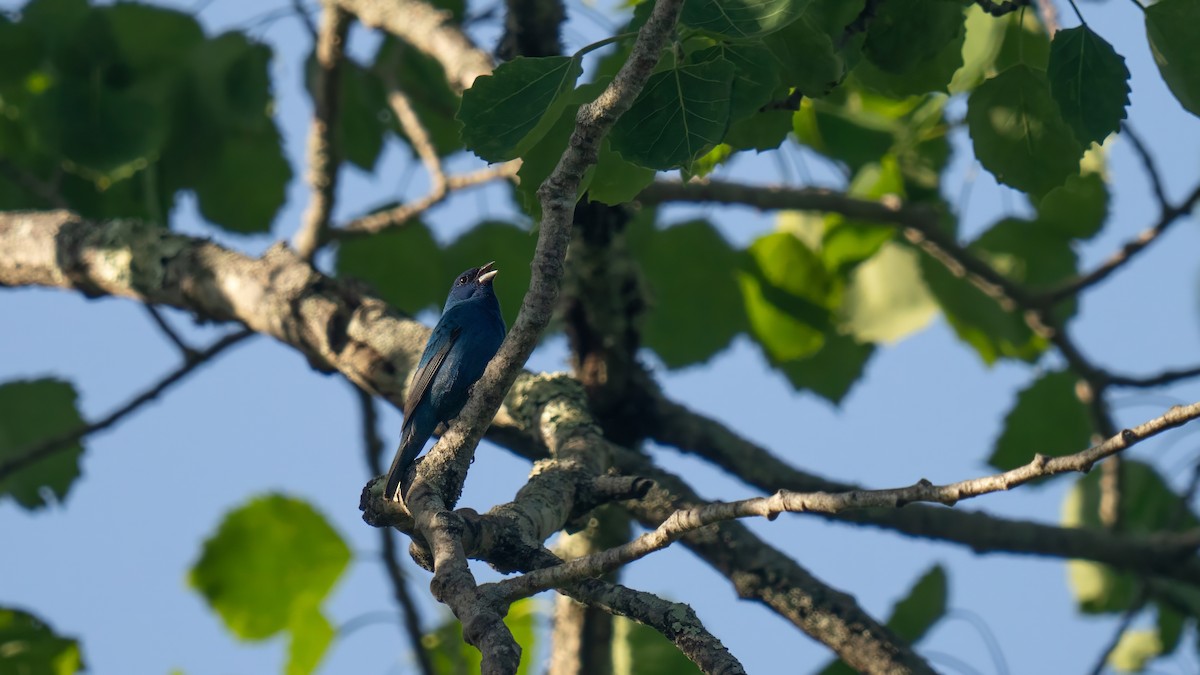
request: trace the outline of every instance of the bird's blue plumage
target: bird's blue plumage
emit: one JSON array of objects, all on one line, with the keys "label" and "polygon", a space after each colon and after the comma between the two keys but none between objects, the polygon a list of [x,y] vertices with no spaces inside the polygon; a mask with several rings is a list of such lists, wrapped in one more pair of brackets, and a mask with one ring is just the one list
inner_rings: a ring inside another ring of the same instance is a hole
[{"label": "bird's blue plumage", "polygon": [[388,499],[396,499],[401,480],[440,422],[448,422],[457,416],[466,402],[470,388],[482,375],[487,364],[497,351],[505,335],[506,329],[492,284],[496,272],[492,262],[481,267],[468,270],[457,278],[451,288],[441,317],[433,330],[420,360],[406,400],[400,444],[387,477],[385,493]]}]

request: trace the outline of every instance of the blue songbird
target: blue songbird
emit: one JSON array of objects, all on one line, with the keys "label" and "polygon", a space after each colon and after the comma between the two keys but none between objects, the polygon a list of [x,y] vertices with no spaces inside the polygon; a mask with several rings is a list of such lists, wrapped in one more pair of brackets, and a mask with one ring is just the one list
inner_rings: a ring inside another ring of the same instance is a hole
[{"label": "blue songbird", "polygon": [[492,283],[497,273],[492,262],[463,272],[453,283],[442,314],[425,347],[404,406],[401,440],[387,477],[385,496],[390,500],[396,499],[401,480],[440,422],[447,423],[459,414],[466,402],[471,387],[482,375],[488,363],[498,350],[505,336],[506,328]]}]

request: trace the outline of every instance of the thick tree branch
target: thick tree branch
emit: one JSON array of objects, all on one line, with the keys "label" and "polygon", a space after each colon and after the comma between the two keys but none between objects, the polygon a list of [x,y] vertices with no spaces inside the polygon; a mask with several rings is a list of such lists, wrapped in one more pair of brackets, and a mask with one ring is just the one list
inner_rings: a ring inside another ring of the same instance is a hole
[{"label": "thick tree branch", "polygon": [[344,57],[344,48],[350,24],[350,15],[334,4],[324,4],[316,44],[316,68],[313,92],[314,114],[309,133],[307,157],[308,167],[306,178],[311,190],[310,200],[294,242],[295,249],[303,259],[310,260],[325,238],[325,231],[328,227],[336,195],[340,160],[337,139],[341,90],[340,73]]},{"label": "thick tree branch", "polygon": [[336,0],[338,5],[358,17],[364,25],[384,29],[437,60],[442,66],[452,88],[459,92],[469,88],[478,76],[491,73],[494,67],[491,57],[472,43],[468,37],[453,22],[450,13],[420,0]]},{"label": "thick tree branch", "polygon": [[205,350],[186,355],[184,364],[100,420],[42,442],[22,452],[15,453],[16,457],[0,464],[0,483],[18,471],[43,460],[70,447],[86,436],[107,429],[155,399],[200,367],[230,347],[253,335],[252,331],[242,330],[223,337]]}]

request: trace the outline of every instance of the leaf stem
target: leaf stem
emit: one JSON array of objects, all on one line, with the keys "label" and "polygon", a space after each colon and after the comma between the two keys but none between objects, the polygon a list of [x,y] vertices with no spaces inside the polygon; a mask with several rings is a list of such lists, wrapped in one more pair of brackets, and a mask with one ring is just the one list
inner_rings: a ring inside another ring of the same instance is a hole
[{"label": "leaf stem", "polygon": [[637,31],[618,34],[587,45],[578,50],[571,58],[578,59],[591,52],[608,45],[637,35]]},{"label": "leaf stem", "polygon": [[[1078,7],[1075,2],[1075,0],[1067,0],[1080,22],[1082,26],[1087,26],[1087,23]],[[1134,0],[1135,4],[1138,0]]]}]

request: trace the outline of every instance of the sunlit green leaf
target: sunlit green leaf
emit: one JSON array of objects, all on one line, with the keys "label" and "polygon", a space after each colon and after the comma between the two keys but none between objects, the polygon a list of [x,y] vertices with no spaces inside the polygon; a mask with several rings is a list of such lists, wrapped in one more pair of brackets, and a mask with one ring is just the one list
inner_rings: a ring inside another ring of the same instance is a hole
[{"label": "sunlit green leaf", "polygon": [[1057,31],[1051,44],[1048,69],[1051,93],[1058,105],[1063,118],[1073,130],[1077,139],[1085,146],[1092,142],[1102,142],[1109,134],[1118,130],[1121,120],[1126,118],[1125,109],[1129,102],[1129,72],[1123,59],[1107,41],[1085,25]]},{"label": "sunlit green leaf", "polygon": [[666,675],[692,675],[701,673],[700,669],[694,664],[670,641],[655,629],[622,617],[614,617],[613,634],[613,675],[640,675],[651,673]]},{"label": "sunlit green leaf", "polygon": [[846,289],[840,313],[842,322],[859,341],[893,343],[925,327],[937,315],[937,306],[921,278],[917,252],[890,242],[874,256],[854,269]]},{"label": "sunlit green leaf", "polygon": [[47,624],[35,616],[22,610],[0,607],[0,672],[15,675],[70,675],[85,670],[79,644],[76,640],[60,636]]},{"label": "sunlit green leaf", "polygon": [[686,65],[661,72],[652,76],[639,97],[613,128],[610,136],[612,147],[626,159],[647,168],[664,170],[687,165],[721,141],[728,127],[730,111],[730,93],[736,69],[727,59],[717,58],[703,63]]},{"label": "sunlit green leaf", "polygon": [[1046,76],[1040,71],[1019,64],[984,82],[971,93],[968,102],[967,122],[977,158],[1000,182],[1035,195],[1043,195],[1064,182],[1069,175],[1077,173],[1083,149],[1062,117],[1050,93]]},{"label": "sunlit green leaf", "polygon": [[832,284],[824,265],[819,256],[791,233],[781,232],[764,236],[755,241],[748,250],[747,262],[737,276],[753,337],[761,344],[773,362],[785,362],[811,355],[822,347],[831,319],[826,305]]},{"label": "sunlit green leaf", "polygon": [[582,72],[581,60],[572,57],[557,56],[534,58],[518,57],[497,67],[492,74],[479,77],[463,95],[463,101],[457,117],[463,123],[462,138],[465,144],[480,157],[490,162],[506,161],[521,156],[543,137],[568,104],[567,93],[571,91]]},{"label": "sunlit green leaf", "polygon": [[962,49],[963,65],[954,75],[949,86],[949,91],[955,94],[968,92],[982,82],[988,76],[994,73],[995,62],[1004,39],[1006,20],[993,17],[984,12],[976,3],[967,9],[965,25],[965,39]]},{"label": "sunlit green leaf", "polygon": [[344,540],[322,515],[306,502],[279,494],[257,498],[226,514],[217,531],[204,542],[202,553],[190,572],[189,582],[222,618],[228,628],[242,640],[261,640],[295,627],[301,630],[294,638],[317,635],[324,632],[310,615],[331,590],[350,561],[351,553]]},{"label": "sunlit green leaf", "polygon": [[307,607],[297,607],[289,620],[288,631],[291,635],[288,652],[288,661],[285,668],[286,675],[308,675],[316,670],[322,658],[335,637],[336,630],[315,605]]},{"label": "sunlit green leaf", "polygon": [[1161,0],[1147,7],[1145,14],[1146,29],[1151,51],[1161,74],[1173,94],[1188,111],[1200,117],[1200,49],[1196,49],[1196,26],[1200,24],[1200,3],[1195,0]]},{"label": "sunlit green leaf", "polygon": [[609,141],[605,139],[602,143],[592,177],[587,189],[588,199],[610,205],[616,205],[630,202],[645,188],[655,180],[656,172],[626,161],[616,152],[611,149]]},{"label": "sunlit green leaf", "polygon": [[[29,451],[48,441],[82,428],[85,424],[76,406],[77,394],[71,383],[53,379],[6,382],[0,386],[0,464],[26,457]],[[0,478],[0,497],[9,496],[27,510],[48,506],[54,500],[62,502],[79,474],[79,459],[83,451],[81,444],[77,441],[66,445],[47,457],[18,470],[6,478]]]},{"label": "sunlit green leaf", "polygon": [[1047,193],[1038,206],[1038,223],[1040,227],[1051,228],[1065,237],[1087,239],[1098,233],[1108,215],[1108,191],[1102,176],[1092,173],[1070,176],[1065,183]]},{"label": "sunlit green leaf", "polygon": [[[480,651],[464,642],[461,623],[452,616],[433,631],[422,636],[422,644],[428,653],[435,672],[441,674],[476,673],[481,672]],[[536,653],[538,613],[536,601],[530,597],[513,603],[503,620],[525,655]],[[534,658],[522,658],[516,675],[530,675],[533,671]]]}]

